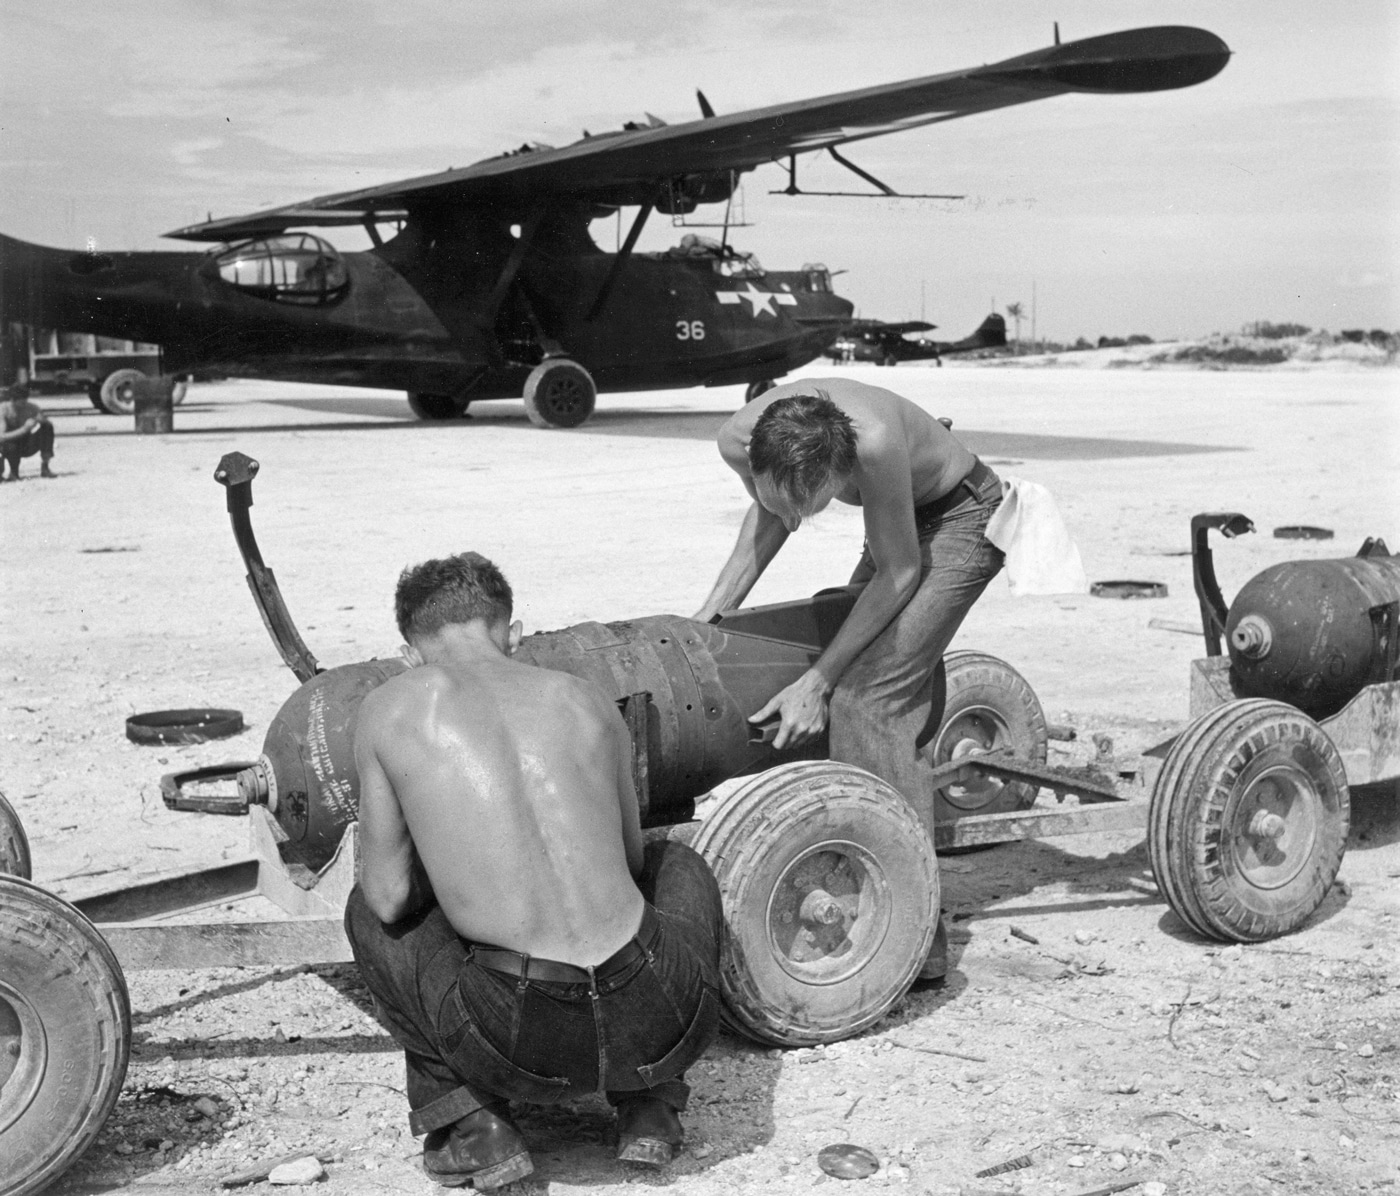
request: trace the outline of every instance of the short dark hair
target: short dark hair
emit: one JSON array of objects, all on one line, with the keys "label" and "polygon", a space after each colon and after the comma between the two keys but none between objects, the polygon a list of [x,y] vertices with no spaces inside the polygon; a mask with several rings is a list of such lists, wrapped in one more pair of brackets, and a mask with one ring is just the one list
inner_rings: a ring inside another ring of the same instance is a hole
[{"label": "short dark hair", "polygon": [[805,506],[831,477],[848,475],[855,469],[857,435],[850,417],[822,390],[816,388],[812,394],[789,396],[772,402],[755,421],[749,444],[749,460],[753,473],[769,475],[774,486],[793,499],[800,506]]},{"label": "short dark hair", "polygon": [[513,596],[510,586],[497,566],[476,552],[466,552],[445,558],[429,560],[404,569],[398,580],[395,593],[395,612],[399,631],[406,641],[435,634],[447,625],[481,619],[492,625],[511,620]]}]

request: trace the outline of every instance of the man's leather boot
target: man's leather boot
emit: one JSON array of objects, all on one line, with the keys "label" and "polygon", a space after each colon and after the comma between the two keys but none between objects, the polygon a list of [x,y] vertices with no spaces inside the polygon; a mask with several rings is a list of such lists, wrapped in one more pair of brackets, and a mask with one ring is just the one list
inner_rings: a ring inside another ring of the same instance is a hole
[{"label": "man's leather boot", "polygon": [[477,1191],[490,1191],[532,1174],[533,1164],[523,1139],[509,1116],[506,1102],[498,1102],[489,1107],[483,1107],[448,1126],[430,1132],[424,1141],[423,1164],[425,1172],[439,1184],[455,1188],[470,1183]]},{"label": "man's leather boot", "polygon": [[683,1142],[683,1132],[678,1112],[669,1104],[654,1096],[639,1096],[618,1102],[618,1134],[617,1159],[659,1166],[671,1162]]}]

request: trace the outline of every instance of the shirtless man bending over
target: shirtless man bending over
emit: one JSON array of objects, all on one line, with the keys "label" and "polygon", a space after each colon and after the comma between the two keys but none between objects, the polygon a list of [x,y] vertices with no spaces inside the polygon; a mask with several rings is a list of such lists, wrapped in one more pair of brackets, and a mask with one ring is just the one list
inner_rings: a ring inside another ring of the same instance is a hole
[{"label": "shirtless man bending over", "polygon": [[404,570],[396,590],[396,613],[410,667],[367,695],[360,709],[354,744],[360,785],[361,875],[347,905],[346,931],[380,1016],[405,1051],[410,1129],[426,1136],[423,1167],[443,1185],[492,1189],[531,1173],[532,1164],[507,1102],[549,1103],[600,1089],[618,1109],[618,1158],[656,1165],[670,1160],[682,1139],[679,1117],[689,1092],[682,1073],[705,1049],[717,1031],[720,898],[711,872],[695,853],[677,842],[643,844],[631,774],[632,743],[616,706],[593,684],[570,675],[513,662],[522,626],[511,622],[512,594],[501,572],[481,555],[467,553]]},{"label": "shirtless man bending over", "polygon": [[741,527],[737,542],[697,620],[739,606],[791,533],[834,500],[861,507],[865,526],[865,548],[850,581],[865,586],[841,629],[811,668],[752,716],[754,723],[781,714],[775,747],[798,747],[827,730],[829,705],[829,757],[863,767],[891,783],[910,801],[931,833],[934,796],[918,749],[936,732],[941,710],[933,710],[933,680],[938,663],[970,607],[1002,566],[1004,556],[982,534],[1001,499],[1001,481],[939,421],[919,406],[888,390],[844,378],[806,380],[775,387],[731,417],[719,431],[718,450],[754,499]]}]

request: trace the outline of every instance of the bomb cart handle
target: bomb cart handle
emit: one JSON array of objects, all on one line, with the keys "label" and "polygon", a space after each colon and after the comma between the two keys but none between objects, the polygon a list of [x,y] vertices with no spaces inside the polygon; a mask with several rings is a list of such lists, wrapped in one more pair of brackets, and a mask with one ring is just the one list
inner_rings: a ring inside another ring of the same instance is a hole
[{"label": "bomb cart handle", "polygon": [[260,469],[259,461],[236,451],[223,455],[214,473],[214,479],[226,488],[228,510],[236,542],[247,571],[246,579],[264,623],[283,660],[300,681],[304,683],[323,670],[301,637],[286,606],[273,572],[264,563],[255,538],[249,513],[252,505],[252,480]]},{"label": "bomb cart handle", "polygon": [[1214,527],[1228,538],[1255,531],[1253,521],[1238,512],[1200,513],[1191,519],[1193,585],[1200,604],[1203,633],[1208,656],[1218,656],[1222,654],[1221,639],[1228,614],[1228,607],[1223,598],[1215,575],[1212,556],[1208,542],[1208,531]]}]

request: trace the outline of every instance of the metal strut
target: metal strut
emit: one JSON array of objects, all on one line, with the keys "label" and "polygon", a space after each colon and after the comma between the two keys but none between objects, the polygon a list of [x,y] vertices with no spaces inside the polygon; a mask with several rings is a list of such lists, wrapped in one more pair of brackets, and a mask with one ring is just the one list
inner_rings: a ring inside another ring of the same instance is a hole
[{"label": "metal strut", "polygon": [[907,193],[898,192],[838,153],[834,146],[826,146],[827,150],[838,163],[879,189],[879,192],[805,191],[798,187],[796,179],[796,154],[790,154],[788,166],[789,182],[785,189],[774,191],[770,190],[770,194],[800,195],[822,197],[891,198],[921,198],[951,200],[965,199],[966,195],[956,194]]},{"label": "metal strut", "polygon": [[594,321],[602,311],[625,264],[630,256],[646,222],[654,207],[654,203],[648,203],[641,206],[625,240],[614,260],[585,319],[588,323]]},{"label": "metal strut", "polygon": [[252,480],[260,468],[256,460],[236,451],[223,455],[215,471],[213,478],[227,489],[227,506],[237,545],[247,570],[247,581],[262,619],[284,662],[303,683],[323,670],[301,637],[288,611],[273,573],[264,563],[253,532],[249,512],[253,503],[251,491]]}]

